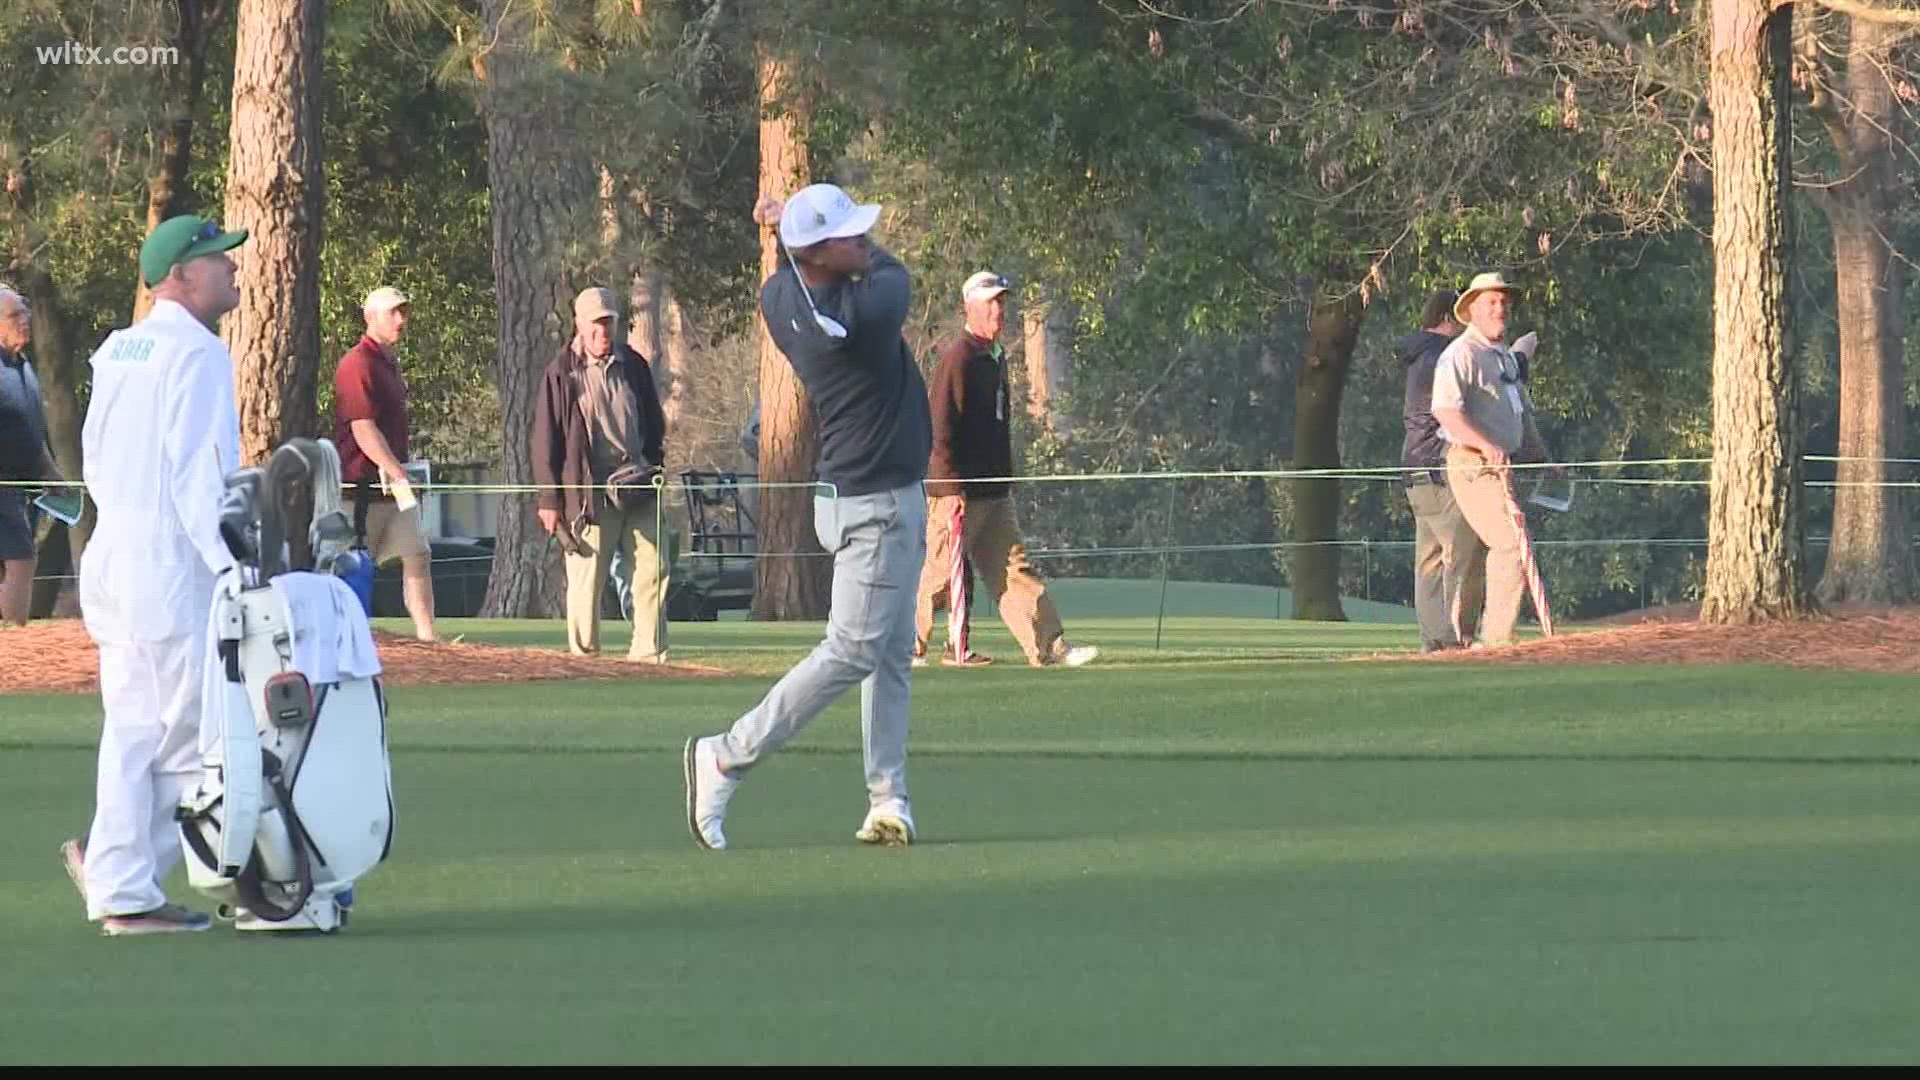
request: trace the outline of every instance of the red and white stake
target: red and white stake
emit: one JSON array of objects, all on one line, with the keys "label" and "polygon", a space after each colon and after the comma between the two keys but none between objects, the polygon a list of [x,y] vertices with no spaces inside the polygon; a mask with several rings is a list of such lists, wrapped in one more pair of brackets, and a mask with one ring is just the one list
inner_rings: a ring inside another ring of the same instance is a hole
[{"label": "red and white stake", "polygon": [[1510,483],[1504,485],[1507,508],[1518,534],[1520,558],[1527,588],[1532,598],[1538,619],[1545,636],[1554,636],[1553,623],[1543,582],[1536,562],[1524,512],[1518,503]]},{"label": "red and white stake", "polygon": [[949,598],[948,647],[955,662],[964,661],[969,654],[968,637],[969,630],[968,593],[970,586],[970,575],[967,570],[965,534],[965,499],[956,499],[953,503],[949,573]]}]

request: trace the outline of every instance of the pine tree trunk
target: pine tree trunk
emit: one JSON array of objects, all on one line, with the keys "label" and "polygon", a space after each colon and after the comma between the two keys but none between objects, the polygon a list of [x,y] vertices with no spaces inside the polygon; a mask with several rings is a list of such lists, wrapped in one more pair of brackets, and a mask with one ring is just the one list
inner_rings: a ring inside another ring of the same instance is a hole
[{"label": "pine tree trunk", "polygon": [[679,430],[684,418],[690,416],[694,404],[690,327],[684,308],[670,288],[663,288],[665,300],[661,325],[661,361],[659,367],[663,381],[662,405],[669,433]]},{"label": "pine tree trunk", "polygon": [[1902,488],[1881,485],[1900,479],[1886,460],[1905,456],[1905,417],[1902,324],[1903,274],[1888,241],[1895,233],[1893,213],[1899,189],[1893,151],[1902,117],[1885,69],[1891,46],[1904,35],[1898,27],[1854,19],[1848,49],[1849,63],[1841,115],[1831,121],[1840,158],[1840,180],[1826,201],[1834,241],[1838,306],[1840,375],[1838,456],[1845,459],[1838,465],[1832,540],[1817,596],[1825,603],[1901,604],[1914,597],[1914,571],[1906,502]]},{"label": "pine tree trunk", "polygon": [[243,461],[258,464],[288,438],[311,435],[316,429],[316,384],[319,367],[319,270],[325,190],[322,144],[322,53],[326,0],[239,0],[225,227],[250,230],[249,242],[234,253],[241,305],[223,319],[222,331],[234,359]]},{"label": "pine tree trunk", "polygon": [[633,268],[629,299],[630,318],[628,344],[648,359],[654,370],[656,382],[663,391],[667,388],[667,381],[661,370],[664,335],[665,282],[663,275],[655,268],[641,264]]},{"label": "pine tree trunk", "polygon": [[[513,0],[485,0],[482,19],[493,46],[477,64],[488,139],[488,175],[498,330],[495,377],[502,417],[502,480],[511,487],[533,484],[529,441],[542,370],[572,336],[571,277],[564,255],[575,228],[595,228],[579,210],[595,204],[596,175],[578,155],[566,148],[548,114],[564,106],[544,98],[531,67],[524,6],[517,13]],[[533,495],[518,492],[502,497],[496,529],[495,551],[482,615],[489,617],[540,617],[562,611],[564,588],[559,551],[535,518]]]},{"label": "pine tree trunk", "polygon": [[1072,438],[1072,420],[1063,407],[1061,399],[1071,379],[1073,316],[1071,306],[1061,302],[1037,298],[1022,310],[1023,355],[1028,387],[1028,413],[1043,429],[1062,442]]},{"label": "pine tree trunk", "polygon": [[[758,546],[752,616],[756,620],[820,619],[826,616],[830,600],[832,564],[815,538],[812,489],[798,487],[761,490],[758,500]],[[804,483],[814,480],[818,451],[814,421],[805,392],[791,366],[759,320],[760,327],[760,480],[765,483]],[[761,105],[759,194],[786,198],[808,183],[807,114],[799,100],[788,100],[792,76],[791,65],[764,47],[755,47]],[[762,230],[761,266],[763,279],[773,273],[782,260],[775,230]]]},{"label": "pine tree trunk", "polygon": [[676,451],[685,449],[676,438],[691,401],[692,386],[684,312],[662,273],[655,267],[643,265],[634,268],[630,296],[632,319],[628,344],[648,358],[666,421],[668,436],[667,448],[670,460],[687,461],[684,456],[675,457]]},{"label": "pine tree trunk", "polygon": [[[148,180],[147,232],[168,218],[187,211],[192,202],[188,186],[194,123],[199,111],[206,70],[208,39],[225,12],[223,4],[206,0],[174,0],[176,27],[173,43],[182,62],[159,67],[169,115],[159,130],[159,164]],[[150,293],[137,277],[133,321],[140,322],[152,304]]]},{"label": "pine tree trunk", "polygon": [[1714,424],[1708,559],[1701,620],[1714,623],[1748,623],[1805,614],[1811,610],[1804,561],[1802,468],[1797,411],[1797,384],[1789,363],[1786,281],[1791,8],[1769,14],[1767,0],[1711,0],[1710,99],[1713,122],[1715,291]]},{"label": "pine tree trunk", "polygon": [[[1308,349],[1298,377],[1295,405],[1294,469],[1339,469],[1339,408],[1366,305],[1356,291],[1341,297],[1318,297],[1310,314]],[[1341,552],[1337,545],[1341,504],[1340,483],[1338,477],[1302,477],[1292,480],[1294,540],[1297,544],[1290,561],[1294,619],[1324,621],[1346,621],[1340,597]]]}]

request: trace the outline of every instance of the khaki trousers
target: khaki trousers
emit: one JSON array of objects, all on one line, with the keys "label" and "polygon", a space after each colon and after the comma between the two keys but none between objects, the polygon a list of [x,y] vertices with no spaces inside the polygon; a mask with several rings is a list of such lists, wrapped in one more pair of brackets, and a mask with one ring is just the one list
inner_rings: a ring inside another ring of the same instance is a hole
[{"label": "khaki trousers", "polygon": [[1442,484],[1422,483],[1407,487],[1407,497],[1415,518],[1416,538],[1414,559],[1415,603],[1423,649],[1442,648],[1469,643],[1477,626],[1485,599],[1485,571],[1486,549],[1466,519],[1450,489]]},{"label": "khaki trousers", "polygon": [[1508,505],[1513,494],[1510,469],[1489,468],[1478,454],[1453,446],[1447,454],[1449,486],[1460,509],[1472,529],[1486,549],[1486,600],[1480,638],[1489,645],[1511,644],[1525,594],[1525,577],[1521,559],[1521,538]]},{"label": "khaki trousers", "polygon": [[915,616],[915,652],[924,655],[932,631],[934,611],[949,606],[949,570],[955,542],[952,526],[954,506],[965,501],[964,544],[976,570],[984,578],[988,594],[997,598],[999,613],[1029,660],[1050,658],[1064,649],[1060,616],[1041,579],[1032,572],[1019,531],[1012,500],[1007,497],[936,496],[928,498],[926,556],[920,579]]},{"label": "khaki trousers", "polygon": [[615,551],[625,553],[620,565],[631,597],[633,632],[627,659],[640,662],[666,662],[669,630],[664,607],[670,584],[671,552],[663,559],[654,504],[649,503],[624,511],[608,506],[597,508],[595,522],[579,528],[578,537],[587,550],[585,554],[566,554],[568,651],[577,655],[599,653],[601,600]]}]

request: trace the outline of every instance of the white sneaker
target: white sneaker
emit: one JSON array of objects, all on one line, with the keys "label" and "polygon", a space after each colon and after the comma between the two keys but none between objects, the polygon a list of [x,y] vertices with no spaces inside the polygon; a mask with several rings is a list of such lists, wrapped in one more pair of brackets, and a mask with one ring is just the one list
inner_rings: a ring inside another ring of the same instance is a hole
[{"label": "white sneaker", "polygon": [[915,829],[910,810],[904,802],[896,802],[870,809],[855,837],[861,843],[885,846],[910,846],[915,838]]},{"label": "white sneaker", "polygon": [[720,770],[710,738],[694,737],[686,742],[683,758],[689,827],[696,842],[706,850],[721,851],[727,847],[723,826],[727,806],[739,783],[738,779],[727,775]]},{"label": "white sneaker", "polygon": [[1094,646],[1076,646],[1071,648],[1058,661],[1061,665],[1071,668],[1076,668],[1091,662],[1101,654],[1099,648]]}]

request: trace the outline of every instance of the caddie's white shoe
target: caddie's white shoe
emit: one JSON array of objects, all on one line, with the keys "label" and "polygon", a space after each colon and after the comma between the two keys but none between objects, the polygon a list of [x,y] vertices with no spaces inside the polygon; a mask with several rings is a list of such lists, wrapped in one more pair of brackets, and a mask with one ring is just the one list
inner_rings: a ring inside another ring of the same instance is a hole
[{"label": "caddie's white shoe", "polygon": [[60,848],[63,865],[70,880],[80,895],[84,907],[87,902],[87,893],[84,864],[85,852],[84,839],[75,838],[65,841]]},{"label": "caddie's white shoe", "polygon": [[915,829],[910,810],[905,803],[897,801],[870,809],[855,837],[861,843],[884,846],[910,846],[915,838]]},{"label": "caddie's white shoe", "polygon": [[683,757],[688,823],[694,839],[704,850],[723,851],[727,846],[723,825],[728,803],[739,783],[737,778],[729,776],[720,770],[710,737],[693,737],[686,742]]}]

